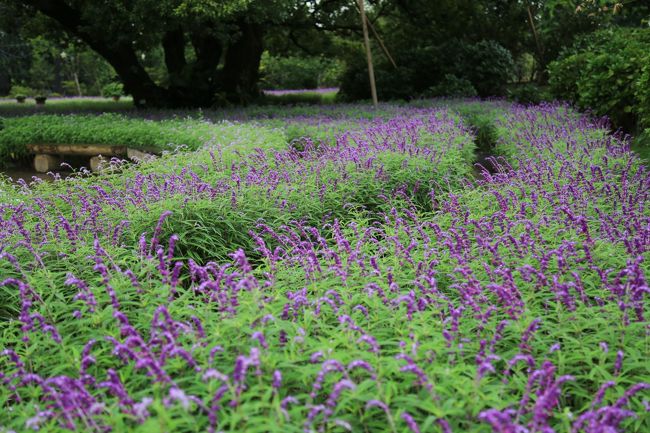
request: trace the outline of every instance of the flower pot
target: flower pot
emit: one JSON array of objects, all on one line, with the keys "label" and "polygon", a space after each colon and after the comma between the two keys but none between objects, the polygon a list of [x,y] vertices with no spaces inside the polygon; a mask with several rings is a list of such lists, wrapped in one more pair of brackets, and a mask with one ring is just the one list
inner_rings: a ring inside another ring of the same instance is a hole
[{"label": "flower pot", "polygon": [[120,100],[120,96],[118,95],[114,95],[116,96],[112,96],[113,101],[117,101],[116,102]]},{"label": "flower pot", "polygon": [[17,103],[24,103],[26,99],[26,97],[24,96],[16,96],[16,99]]},{"label": "flower pot", "polygon": [[47,98],[48,97],[42,96],[38,96],[34,98],[36,105],[44,105]]}]

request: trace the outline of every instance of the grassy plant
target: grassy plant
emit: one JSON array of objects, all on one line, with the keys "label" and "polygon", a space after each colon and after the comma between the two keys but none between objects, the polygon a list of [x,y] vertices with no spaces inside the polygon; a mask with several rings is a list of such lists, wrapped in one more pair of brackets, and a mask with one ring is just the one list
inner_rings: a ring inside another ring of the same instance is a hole
[{"label": "grassy plant", "polygon": [[23,157],[28,153],[27,144],[68,144],[120,146],[157,152],[179,149],[195,150],[205,145],[219,144],[232,150],[253,149],[255,146],[277,148],[280,143],[284,146],[285,140],[281,132],[275,133],[271,129],[253,125],[240,127],[228,122],[211,123],[207,121],[188,119],[171,119],[158,121],[124,117],[116,114],[106,114],[98,116],[63,116],[41,115],[13,118],[7,118],[4,129],[0,133],[0,156],[3,160],[18,159]]}]

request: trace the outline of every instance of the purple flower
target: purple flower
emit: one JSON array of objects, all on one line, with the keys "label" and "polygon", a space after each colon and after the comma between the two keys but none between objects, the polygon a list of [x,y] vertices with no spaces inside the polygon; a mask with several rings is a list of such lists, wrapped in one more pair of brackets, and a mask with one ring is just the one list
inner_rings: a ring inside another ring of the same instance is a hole
[{"label": "purple flower", "polygon": [[38,412],[38,413],[34,416],[26,420],[25,425],[26,428],[31,430],[38,431],[43,423],[47,422],[50,417],[54,416],[54,412],[48,410]]},{"label": "purple flower", "polygon": [[620,374],[622,367],[623,363],[624,353],[621,349],[617,353],[616,359],[614,367],[614,375],[617,376]]},{"label": "purple flower", "polygon": [[407,425],[408,429],[413,433],[420,433],[420,430],[418,425],[412,416],[407,412],[403,412],[401,415],[402,420],[404,420]]},{"label": "purple flower", "polygon": [[139,402],[134,404],[133,407],[134,411],[134,415],[137,417],[140,422],[144,422],[150,415],[147,409],[153,403],[153,399],[149,397],[145,397]]},{"label": "purple flower", "polygon": [[273,379],[272,386],[276,391],[280,389],[282,385],[282,375],[280,371],[279,370],[275,370],[273,374]]},{"label": "purple flower", "polygon": [[180,403],[182,407],[186,410],[188,410],[190,406],[190,400],[184,391],[176,387],[172,387],[169,391],[169,402],[176,402]]}]

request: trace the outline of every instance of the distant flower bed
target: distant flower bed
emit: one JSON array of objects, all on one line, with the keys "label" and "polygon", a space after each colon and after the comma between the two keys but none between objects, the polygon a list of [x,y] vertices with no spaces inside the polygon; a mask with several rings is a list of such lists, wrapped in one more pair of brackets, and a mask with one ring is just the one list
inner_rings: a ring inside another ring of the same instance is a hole
[{"label": "distant flower bed", "polygon": [[317,93],[319,94],[336,93],[340,89],[337,87],[331,87],[329,88],[305,89],[295,89],[273,90],[264,90],[263,92],[268,95],[279,96],[291,94]]}]

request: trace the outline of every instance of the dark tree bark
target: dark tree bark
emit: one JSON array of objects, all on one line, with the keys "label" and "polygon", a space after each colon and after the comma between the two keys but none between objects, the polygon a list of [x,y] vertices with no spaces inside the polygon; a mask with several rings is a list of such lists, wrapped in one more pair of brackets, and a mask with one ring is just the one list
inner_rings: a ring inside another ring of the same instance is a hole
[{"label": "dark tree bark", "polygon": [[162,45],[164,52],[164,58],[168,73],[170,82],[173,85],[182,81],[183,72],[187,65],[185,55],[185,39],[183,30],[179,27],[175,28],[176,29],[166,31],[162,39]]},{"label": "dark tree bark", "polygon": [[[253,23],[241,22],[239,26],[241,32],[238,38],[229,46],[225,56],[225,64],[221,75],[220,84],[221,89],[226,95],[226,97],[234,102],[244,102],[251,97],[256,95],[257,89],[258,74],[261,56],[263,51],[263,34],[261,26]],[[237,101],[238,97],[243,98],[243,100]]]},{"label": "dark tree bark", "polygon": [[[111,64],[122,81],[126,92],[132,94],[136,107],[206,107],[214,104],[217,92],[224,94],[230,102],[244,102],[256,95],[259,64],[262,52],[263,29],[261,25],[241,21],[237,23],[240,31],[234,35],[227,48],[222,43],[213,33],[215,23],[206,22],[186,32],[179,26],[169,28],[163,34],[161,39],[169,81],[168,87],[161,87],[153,81],[140,62],[133,45],[120,39],[112,40],[110,35],[92,32],[90,23],[84,21],[80,10],[71,7],[63,0],[23,0],[27,4],[60,23],[66,31],[81,39]],[[188,38],[195,52],[196,60],[188,64],[185,54],[186,42]],[[225,61],[222,70],[218,69],[224,48],[226,50]]]}]

